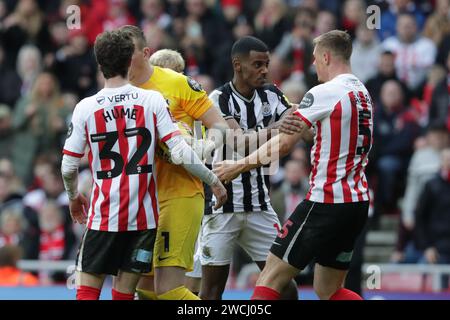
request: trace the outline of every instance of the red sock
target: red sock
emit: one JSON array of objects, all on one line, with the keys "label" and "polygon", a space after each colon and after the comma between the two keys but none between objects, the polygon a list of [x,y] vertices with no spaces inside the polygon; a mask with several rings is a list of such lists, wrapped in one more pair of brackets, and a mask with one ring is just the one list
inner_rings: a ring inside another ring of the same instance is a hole
[{"label": "red sock", "polygon": [[130,294],[122,293],[113,289],[112,290],[112,300],[134,300],[134,294]]},{"label": "red sock", "polygon": [[363,298],[356,293],[350,290],[343,288],[342,288],[338,290],[330,297],[330,300],[363,300]]},{"label": "red sock", "polygon": [[99,300],[101,289],[96,288],[87,286],[79,286],[77,290],[76,300]]},{"label": "red sock", "polygon": [[280,298],[280,293],[268,287],[262,286],[256,286],[252,295],[251,300],[279,300]]}]

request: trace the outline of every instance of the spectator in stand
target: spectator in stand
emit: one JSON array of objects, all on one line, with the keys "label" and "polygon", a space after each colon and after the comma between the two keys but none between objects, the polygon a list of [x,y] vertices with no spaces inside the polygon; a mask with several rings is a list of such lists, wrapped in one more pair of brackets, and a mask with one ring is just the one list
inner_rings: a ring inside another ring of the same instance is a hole
[{"label": "spectator in stand", "polygon": [[172,18],[169,14],[164,11],[164,5],[162,0],[142,0],[140,6],[143,17],[140,22],[141,29],[145,30],[147,24],[154,25],[163,30],[169,30],[172,22]]},{"label": "spectator in stand", "polygon": [[365,4],[363,0],[346,0],[343,6],[343,10],[340,25],[342,29],[347,31],[353,38],[355,37],[357,28],[362,24],[365,24],[366,21]]},{"label": "spectator in stand", "polygon": [[450,50],[447,54],[446,64],[447,68],[447,74],[442,81],[437,84],[434,90],[432,95],[431,104],[429,112],[429,117],[430,121],[437,120],[447,123],[447,128],[450,132]]},{"label": "spectator in stand", "polygon": [[11,151],[14,143],[13,138],[12,122],[11,115],[10,107],[4,104],[0,104],[0,158],[9,158],[11,155]]},{"label": "spectator in stand", "polygon": [[6,60],[4,49],[4,45],[0,44],[0,99],[0,104],[6,104],[12,106],[14,105],[20,96],[21,80],[15,69],[11,66],[10,66]]},{"label": "spectator in stand", "polygon": [[61,89],[64,91],[70,91],[76,93],[81,99],[92,93],[95,88],[94,78],[97,70],[97,66],[93,55],[92,48],[89,47],[87,37],[83,31],[74,29],[70,31],[68,44],[57,51],[55,55],[55,62],[52,67],[59,81]]},{"label": "spectator in stand", "polygon": [[380,21],[381,25],[380,29],[378,30],[380,39],[383,40],[389,37],[394,36],[398,33],[398,28],[396,28],[398,21],[399,16],[404,13],[410,14],[414,19],[417,23],[418,27],[418,31],[422,30],[423,25],[425,21],[425,17],[422,11],[416,5],[413,0],[394,0],[390,2],[389,9],[382,13]]},{"label": "spectator in stand", "polygon": [[239,0],[224,0],[221,2],[223,7],[225,22],[225,26],[227,29],[232,31],[232,34],[227,36],[230,39],[216,44],[215,53],[215,62],[212,68],[211,73],[216,83],[224,83],[233,77],[233,70],[229,56],[229,52],[231,52],[232,44],[239,39],[246,36],[250,36],[254,34],[253,27],[250,22],[250,21],[242,12],[242,2]]},{"label": "spectator in stand", "polygon": [[318,36],[325,33],[330,31],[336,29],[337,25],[337,19],[335,15],[331,12],[329,11],[323,10],[318,13],[316,21],[314,36]]},{"label": "spectator in stand", "polygon": [[[0,159],[0,219],[10,220],[12,223],[8,225],[4,225],[3,236],[3,244],[12,240],[16,240],[23,246],[24,252],[24,257],[28,259],[38,259],[39,229],[38,221],[36,212],[23,204],[22,187],[13,172],[11,162],[6,159]],[[23,232],[16,231],[21,227],[28,226]],[[8,217],[3,217],[5,213]]]},{"label": "spectator in stand", "polygon": [[20,211],[12,209],[6,209],[1,212],[0,221],[0,247],[6,245],[18,245],[22,246],[24,240],[24,236],[27,225],[26,226],[26,221],[23,217]]},{"label": "spectator in stand", "polygon": [[[390,80],[394,80],[400,83],[402,87],[402,90],[407,98],[409,96],[406,85],[401,81],[397,78],[395,67],[395,55],[390,51],[383,51],[380,56],[378,68],[378,73],[373,77],[366,82],[366,86],[368,90],[375,102],[379,102],[380,95],[382,86],[386,81]],[[406,102],[410,99],[405,99]]]},{"label": "spectator in stand", "polygon": [[126,0],[108,0],[108,6],[107,15],[105,21],[103,21],[103,31],[110,31],[120,27],[124,25],[134,25],[136,21],[134,17],[129,13]]},{"label": "spectator in stand", "polygon": [[387,210],[391,211],[396,209],[397,191],[400,182],[404,180],[409,160],[411,156],[413,143],[418,134],[419,127],[404,102],[404,96],[400,84],[394,80],[389,80],[383,84],[381,91],[381,98],[380,103],[375,110],[374,129],[374,140],[373,149],[375,164],[377,168],[377,190],[375,193],[375,209],[373,223],[377,224],[381,211]]},{"label": "spectator in stand", "polygon": [[241,18],[243,13],[242,10],[242,0],[221,0],[220,2],[223,15],[225,19],[225,23],[227,28],[232,29],[236,24],[240,16]]},{"label": "spectator in stand", "polygon": [[187,15],[184,21],[183,29],[184,33],[180,42],[181,46],[186,62],[186,74],[190,76],[194,76],[200,73],[210,73],[213,67],[216,56],[213,44],[221,44],[229,40],[230,36],[229,31],[225,29],[225,25],[222,19],[214,15],[213,11],[206,6],[205,0],[187,0],[186,5]]},{"label": "spectator in stand", "polygon": [[254,19],[255,36],[267,44],[270,50],[273,50],[279,43],[282,35],[284,34],[288,27],[287,22],[287,7],[283,0],[263,0],[259,9]]},{"label": "spectator in stand", "polygon": [[[375,31],[368,29],[364,23],[357,27],[356,32],[356,38],[353,43],[353,50],[351,58],[352,71],[364,84],[371,78],[375,76],[377,72],[377,68],[382,50],[381,45],[378,40]],[[355,1],[359,2],[359,0],[351,0]]]},{"label": "spectator in stand", "polygon": [[31,259],[36,259],[38,256],[38,238],[28,230],[28,223],[21,210],[19,207],[10,207],[3,209],[0,213],[0,247],[7,245],[13,245],[20,246],[24,252],[24,258]]},{"label": "spectator in stand", "polygon": [[420,97],[414,97],[410,100],[410,104],[417,116],[419,123],[425,129],[430,122],[429,114],[430,116],[430,108],[432,101],[434,91],[438,84],[440,84],[447,76],[447,70],[443,67],[438,64],[434,64],[430,69],[426,77],[426,82],[424,82],[421,89],[422,93]]},{"label": "spectator in stand", "polygon": [[43,72],[38,77],[30,94],[21,98],[15,108],[13,116],[13,126],[16,131],[15,135],[13,155],[12,156],[16,172],[27,186],[31,181],[32,166],[37,154],[42,153],[61,150],[61,138],[65,133],[67,129],[65,120],[71,110],[64,105],[64,101],[60,94],[57,81],[53,75],[47,72]]},{"label": "spectator in stand", "polygon": [[436,6],[434,12],[427,18],[423,32],[423,36],[429,38],[434,42],[438,48],[445,36],[450,34],[450,14],[449,16],[450,8],[450,0],[436,0]]},{"label": "spectator in stand", "polygon": [[32,45],[25,45],[20,48],[17,59],[17,72],[21,80],[21,84],[20,93],[22,97],[30,93],[35,81],[37,77],[40,73],[42,68],[42,58],[41,54],[39,50],[36,46]]},{"label": "spectator in stand", "polygon": [[56,54],[59,50],[68,45],[69,37],[69,31],[70,31],[67,27],[66,21],[62,19],[63,20],[58,20],[53,22],[49,24],[49,30],[51,38],[51,51],[47,53],[44,57],[44,64],[45,68],[50,68],[55,64]]},{"label": "spectator in stand", "polygon": [[[450,264],[450,168],[450,147],[442,151],[442,163],[440,172],[433,177],[430,181],[426,183],[420,197],[416,212],[416,233],[419,246],[424,251],[424,255],[420,262],[431,264]],[[448,288],[448,275],[443,281],[443,288]]]},{"label": "spectator in stand", "polygon": [[439,170],[441,166],[441,151],[449,146],[449,134],[444,123],[434,122],[427,128],[425,139],[425,146],[415,151],[409,164],[407,182],[405,196],[402,202],[402,210],[397,243],[396,250],[390,259],[395,262],[416,263],[420,257],[420,253],[417,249],[413,239],[413,233],[415,225],[415,213],[419,198],[424,186]]},{"label": "spectator in stand", "polygon": [[307,170],[306,164],[300,161],[294,160],[290,160],[285,164],[284,177],[284,181],[279,189],[278,189],[271,194],[271,202],[274,209],[278,216],[280,223],[283,225],[286,220],[295,209],[300,202],[303,201],[309,189],[309,173]]},{"label": "spectator in stand", "polygon": [[[75,247],[75,236],[69,225],[65,223],[64,213],[62,211],[58,203],[49,200],[41,209],[39,212],[40,238],[39,260],[48,261],[55,261],[73,259],[75,258],[73,250]],[[44,284],[50,284],[56,282],[64,282],[66,279],[65,274],[60,272],[49,272],[43,271],[39,273],[40,282]]]},{"label": "spectator in stand", "polygon": [[397,22],[397,36],[393,36],[386,39],[382,44],[384,49],[394,52],[395,57],[396,73],[399,78],[406,83],[409,89],[416,95],[420,95],[420,87],[423,83],[427,73],[435,61],[437,50],[436,45],[429,39],[418,35],[418,29],[416,20],[414,15],[405,13],[399,15]]},{"label": "spectator in stand", "polygon": [[19,0],[13,12],[4,19],[3,24],[4,30],[3,35],[4,43],[8,43],[8,51],[9,57],[17,57],[17,53],[24,44],[29,43],[36,45],[40,50],[41,52],[46,53],[50,48],[50,37],[44,13],[40,9],[37,0]]},{"label": "spectator in stand", "polygon": [[274,78],[284,79],[290,77],[296,81],[307,80],[311,83],[314,76],[311,74],[310,69],[313,59],[312,52],[313,52],[313,48],[311,36],[314,29],[315,19],[315,12],[309,9],[300,8],[297,12],[294,19],[294,24],[292,30],[288,33],[285,34],[280,43],[276,48],[271,60],[271,77]]},{"label": "spectator in stand", "polygon": [[35,276],[30,273],[22,271],[17,267],[17,262],[21,259],[22,251],[20,247],[12,245],[8,245],[6,246],[0,247],[0,286],[6,286],[10,287],[15,286],[35,286],[39,285],[39,280]]}]

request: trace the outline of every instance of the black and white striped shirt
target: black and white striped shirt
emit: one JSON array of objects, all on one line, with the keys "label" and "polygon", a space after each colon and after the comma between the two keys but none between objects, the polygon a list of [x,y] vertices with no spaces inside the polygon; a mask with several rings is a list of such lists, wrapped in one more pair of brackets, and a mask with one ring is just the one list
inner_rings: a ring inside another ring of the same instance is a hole
[{"label": "black and white striped shirt", "polygon": [[[220,108],[222,115],[226,120],[231,119],[235,119],[244,132],[250,130],[258,130],[266,127],[279,120],[286,110],[290,108],[290,104],[279,89],[274,84],[268,84],[255,90],[251,99],[244,98],[234,87],[231,81],[210,93],[210,98],[216,107]],[[225,205],[215,212],[221,213],[263,211],[267,210],[271,208],[268,190],[268,178],[262,174],[262,169],[258,168],[242,174],[226,186],[228,193],[228,199]],[[216,153],[214,160],[226,160],[225,155],[229,156],[233,153],[230,146],[224,146],[221,154]]]}]

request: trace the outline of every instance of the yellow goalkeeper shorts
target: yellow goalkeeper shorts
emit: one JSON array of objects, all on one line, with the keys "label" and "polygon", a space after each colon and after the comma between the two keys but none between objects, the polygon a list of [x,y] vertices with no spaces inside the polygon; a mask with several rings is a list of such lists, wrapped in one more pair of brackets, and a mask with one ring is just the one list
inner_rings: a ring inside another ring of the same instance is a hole
[{"label": "yellow goalkeeper shorts", "polygon": [[196,194],[195,196],[168,200],[159,203],[160,209],[156,238],[154,248],[152,272],[145,275],[151,276],[155,267],[174,266],[184,268],[188,272],[193,270],[195,245],[200,228],[204,210],[204,198],[202,194]]}]

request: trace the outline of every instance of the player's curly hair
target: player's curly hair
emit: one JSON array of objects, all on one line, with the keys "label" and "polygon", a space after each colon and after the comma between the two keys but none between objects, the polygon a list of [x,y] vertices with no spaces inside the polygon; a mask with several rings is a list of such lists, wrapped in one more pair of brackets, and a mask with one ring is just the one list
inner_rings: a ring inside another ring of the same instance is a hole
[{"label": "player's curly hair", "polygon": [[108,79],[119,75],[126,78],[128,73],[128,69],[131,63],[132,56],[134,52],[134,46],[132,38],[127,34],[118,30],[107,31],[97,36],[94,46],[95,57],[105,78]]}]

